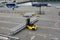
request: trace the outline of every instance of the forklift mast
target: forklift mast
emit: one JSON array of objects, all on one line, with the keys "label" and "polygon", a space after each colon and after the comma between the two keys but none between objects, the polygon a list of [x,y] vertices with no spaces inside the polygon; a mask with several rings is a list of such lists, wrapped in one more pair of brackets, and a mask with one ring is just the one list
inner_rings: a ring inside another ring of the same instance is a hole
[{"label": "forklift mast", "polygon": [[26,23],[28,25],[30,25],[30,18],[27,18]]},{"label": "forklift mast", "polygon": [[30,19],[29,17],[26,21],[26,25],[33,26],[35,24],[33,23],[34,24],[30,23]]}]

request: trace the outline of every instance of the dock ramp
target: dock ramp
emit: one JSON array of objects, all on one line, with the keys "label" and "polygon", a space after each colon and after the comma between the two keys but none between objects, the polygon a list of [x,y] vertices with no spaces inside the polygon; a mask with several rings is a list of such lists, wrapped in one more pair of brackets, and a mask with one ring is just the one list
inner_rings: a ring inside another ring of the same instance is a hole
[{"label": "dock ramp", "polygon": [[[9,35],[10,35],[10,36],[15,34],[20,31],[26,27],[26,18],[22,17],[17,18],[11,17],[0,17],[0,34]],[[37,21],[37,18],[36,17],[32,17],[30,21],[32,22],[30,23],[33,23]]]}]

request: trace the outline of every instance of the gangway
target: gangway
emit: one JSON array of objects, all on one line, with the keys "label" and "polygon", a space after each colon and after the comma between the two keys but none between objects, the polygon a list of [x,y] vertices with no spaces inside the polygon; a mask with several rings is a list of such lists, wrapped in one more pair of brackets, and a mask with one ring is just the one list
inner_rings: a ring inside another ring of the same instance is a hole
[{"label": "gangway", "polygon": [[[17,33],[26,27],[26,19],[28,19],[23,17],[17,18],[5,17],[0,17],[0,34],[8,35],[12,36],[10,35],[13,35]],[[37,18],[33,17],[32,16],[30,24],[31,23],[33,23],[37,21]]]}]

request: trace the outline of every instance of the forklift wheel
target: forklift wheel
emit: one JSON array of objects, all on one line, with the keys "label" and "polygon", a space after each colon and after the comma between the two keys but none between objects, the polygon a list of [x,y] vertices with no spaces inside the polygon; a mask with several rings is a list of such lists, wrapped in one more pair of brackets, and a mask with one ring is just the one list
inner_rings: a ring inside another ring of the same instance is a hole
[{"label": "forklift wheel", "polygon": [[36,31],[37,29],[32,28],[34,29],[31,30]]}]

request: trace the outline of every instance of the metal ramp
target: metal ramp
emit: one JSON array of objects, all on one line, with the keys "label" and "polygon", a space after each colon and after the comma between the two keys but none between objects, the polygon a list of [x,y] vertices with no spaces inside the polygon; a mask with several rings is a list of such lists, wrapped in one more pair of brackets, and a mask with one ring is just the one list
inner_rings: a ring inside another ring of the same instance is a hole
[{"label": "metal ramp", "polygon": [[0,17],[0,34],[8,35],[12,35],[18,32],[24,28],[25,28],[25,26],[26,22],[24,18],[12,18],[8,17],[10,18],[6,17]]},{"label": "metal ramp", "polygon": [[23,24],[17,24],[5,23],[0,22],[0,34],[8,35],[12,35],[16,33],[26,27],[23,26],[25,25]]},{"label": "metal ramp", "polygon": [[[22,17],[17,18],[9,17],[0,17],[0,34],[8,35],[12,35],[20,31],[26,27],[26,18]],[[34,17],[31,18],[31,23],[33,23],[37,21],[38,20]]]}]

